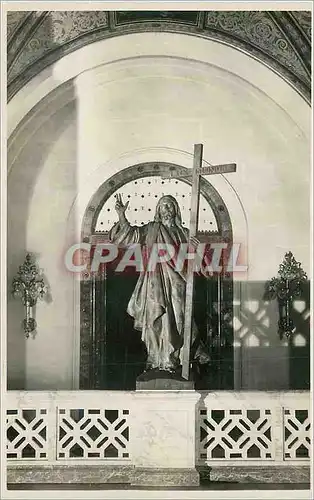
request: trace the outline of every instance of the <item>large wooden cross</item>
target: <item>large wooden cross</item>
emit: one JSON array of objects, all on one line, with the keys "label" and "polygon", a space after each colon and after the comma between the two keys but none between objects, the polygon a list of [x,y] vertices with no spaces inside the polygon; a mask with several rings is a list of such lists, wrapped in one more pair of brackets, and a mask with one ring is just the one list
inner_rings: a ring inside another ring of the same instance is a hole
[{"label": "large wooden cross", "polygon": [[[182,172],[171,172],[166,178],[192,177],[191,213],[190,217],[189,234],[189,240],[197,236],[198,230],[199,209],[200,191],[200,179],[202,175],[210,175],[228,173],[236,171],[236,164],[232,163],[231,164],[213,165],[202,167],[203,149],[203,144],[194,144],[194,151],[193,169],[186,170]],[[194,294],[194,259],[188,259],[185,305],[184,336],[184,341],[182,355],[182,377],[187,380],[190,378],[190,360],[192,333]]]}]

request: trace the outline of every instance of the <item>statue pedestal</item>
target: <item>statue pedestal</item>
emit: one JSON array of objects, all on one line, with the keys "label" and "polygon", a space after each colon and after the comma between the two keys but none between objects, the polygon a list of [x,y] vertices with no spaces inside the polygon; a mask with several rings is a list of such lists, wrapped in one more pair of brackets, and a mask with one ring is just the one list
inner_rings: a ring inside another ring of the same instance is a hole
[{"label": "statue pedestal", "polygon": [[192,390],[184,390],[176,391],[167,389],[163,390],[141,390],[135,393],[134,402],[141,411],[134,412],[136,416],[132,424],[133,434],[131,439],[132,443],[132,458],[136,469],[132,481],[133,485],[186,487],[187,486],[199,486],[199,475],[195,468],[195,428],[196,406],[201,395]]},{"label": "statue pedestal", "polygon": [[152,371],[145,372],[138,377],[136,381],[136,390],[170,390],[174,391],[187,390],[194,390],[195,386],[193,379],[189,380],[184,379],[179,375],[175,373],[165,372],[167,371],[150,370]]}]

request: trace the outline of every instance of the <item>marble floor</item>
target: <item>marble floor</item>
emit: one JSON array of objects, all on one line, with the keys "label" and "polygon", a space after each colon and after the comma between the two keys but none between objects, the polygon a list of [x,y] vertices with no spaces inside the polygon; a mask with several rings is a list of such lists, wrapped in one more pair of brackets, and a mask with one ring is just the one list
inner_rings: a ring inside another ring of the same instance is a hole
[{"label": "marble floor", "polygon": [[[9,484],[7,487],[8,490],[55,490],[84,490],[88,491],[93,490],[174,490],[173,487],[158,488],[145,486],[132,486],[125,484],[110,484],[106,483],[102,484],[49,484]],[[203,482],[199,487],[187,487],[175,488],[176,491],[181,490],[253,490],[251,491],[259,490],[310,490],[310,484],[304,483],[290,484],[292,483],[245,483],[212,481],[207,483]]]}]

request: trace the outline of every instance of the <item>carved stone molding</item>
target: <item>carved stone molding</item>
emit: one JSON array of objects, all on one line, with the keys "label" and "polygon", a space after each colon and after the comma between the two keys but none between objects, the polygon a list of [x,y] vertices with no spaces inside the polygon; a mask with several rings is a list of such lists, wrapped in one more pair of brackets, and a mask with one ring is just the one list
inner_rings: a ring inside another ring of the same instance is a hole
[{"label": "carved stone molding", "polygon": [[10,99],[33,77],[46,67],[73,51],[93,42],[110,37],[146,31],[184,33],[220,41],[245,52],[272,68],[291,84],[309,101],[311,84],[311,12],[307,11],[284,12],[280,11],[156,11],[51,11],[15,12],[7,13],[8,57],[8,98]]}]

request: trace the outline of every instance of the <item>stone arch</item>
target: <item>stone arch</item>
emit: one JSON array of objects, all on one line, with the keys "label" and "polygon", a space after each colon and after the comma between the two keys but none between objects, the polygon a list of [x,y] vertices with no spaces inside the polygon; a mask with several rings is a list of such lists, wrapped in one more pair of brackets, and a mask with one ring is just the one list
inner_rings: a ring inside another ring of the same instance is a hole
[{"label": "stone arch", "polygon": [[[188,172],[187,168],[172,163],[162,162],[147,162],[134,165],[120,171],[112,176],[103,183],[92,197],[85,211],[82,223],[82,228],[81,237],[83,242],[90,241],[91,236],[95,233],[95,227],[98,216],[106,200],[119,188],[131,180],[149,176],[161,176],[170,171],[175,174],[179,170]],[[219,193],[207,179],[202,178],[201,183],[201,193],[211,207],[215,215],[220,236],[225,240],[232,241],[232,226],[230,216],[226,205],[223,199]],[[191,186],[191,179],[180,179],[183,182]]]},{"label": "stone arch", "polygon": [[[134,47],[141,47],[136,57],[143,57],[147,55],[189,59],[207,64],[211,64],[219,68],[227,70],[243,79],[266,94],[290,116],[298,119],[298,125],[306,135],[310,135],[308,122],[303,120],[301,112],[306,108],[308,111],[308,105],[300,95],[280,76],[259,61],[229,46],[210,39],[205,39],[180,33],[161,32],[158,50],[154,46],[154,33],[142,32],[102,40],[79,48],[70,53],[66,54],[60,59],[33,76],[12,98],[8,104],[8,123],[7,128],[9,136],[13,133],[25,116],[39,103],[54,90],[60,88],[64,83],[73,81],[77,76],[97,66],[134,58]],[[296,109],[300,109],[300,113],[296,114]]]}]

